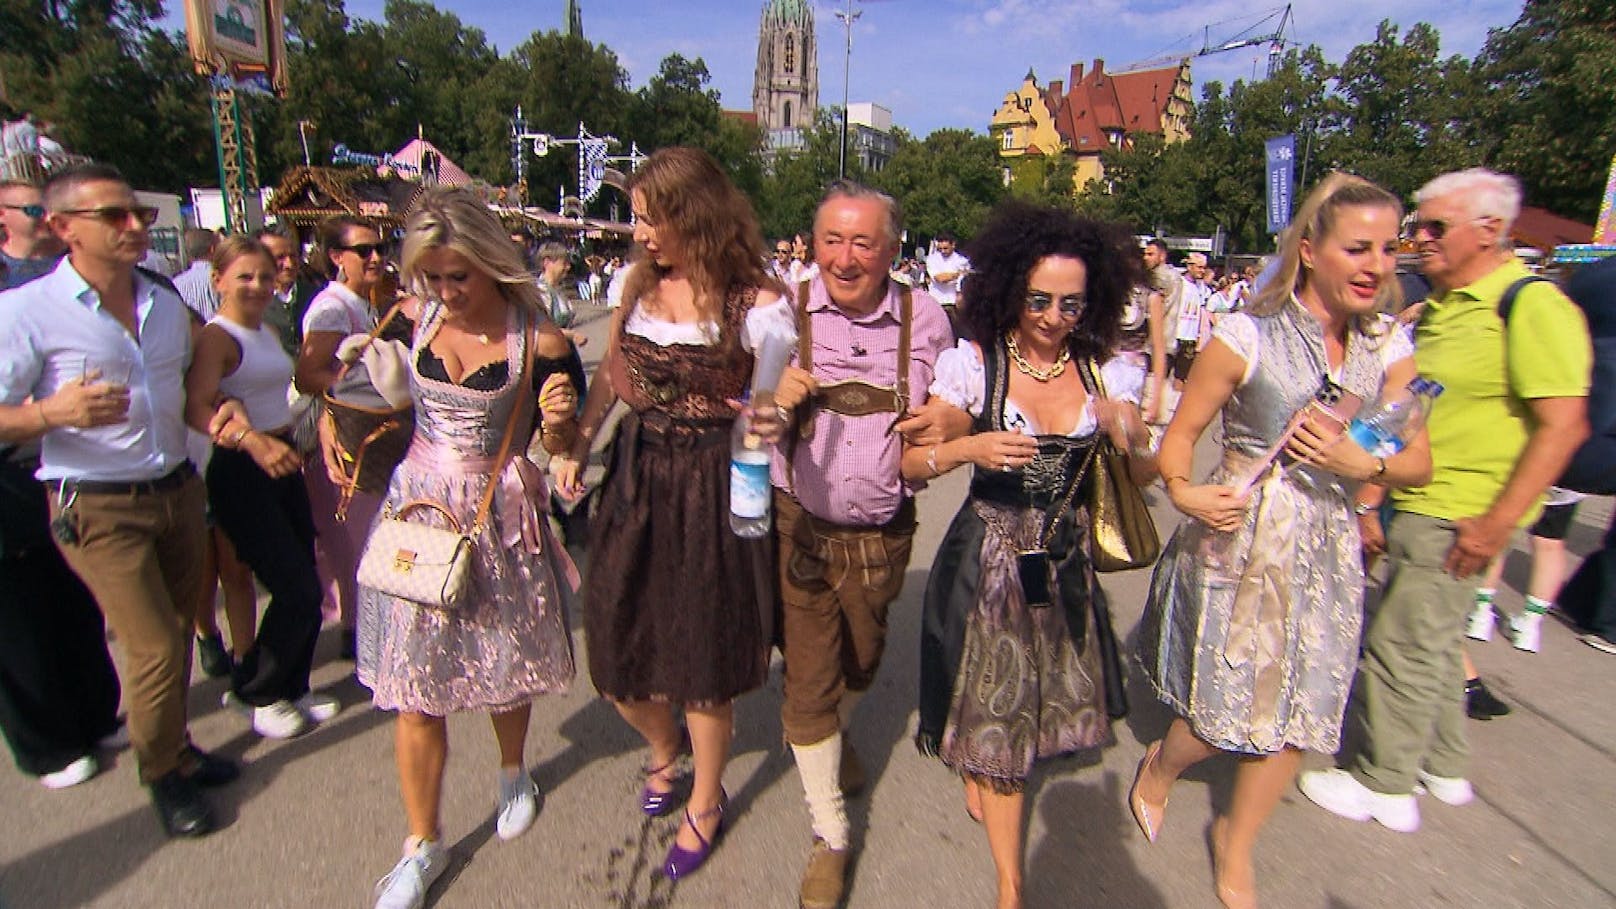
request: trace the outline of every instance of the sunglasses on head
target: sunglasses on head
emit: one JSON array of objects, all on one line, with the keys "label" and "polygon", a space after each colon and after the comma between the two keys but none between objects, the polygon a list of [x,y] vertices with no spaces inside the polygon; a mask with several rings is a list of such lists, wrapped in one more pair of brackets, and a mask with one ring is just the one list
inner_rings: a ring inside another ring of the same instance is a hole
[{"label": "sunglasses on head", "polygon": [[1080,294],[1068,295],[1057,300],[1050,294],[1035,291],[1029,293],[1024,303],[1025,309],[1029,312],[1036,314],[1043,313],[1053,305],[1058,305],[1060,313],[1065,317],[1076,318],[1080,316],[1086,304],[1084,295]]},{"label": "sunglasses on head", "polygon": [[36,220],[44,217],[45,213],[45,208],[39,204],[16,205],[6,204],[0,207],[21,212],[28,217]]},{"label": "sunglasses on head", "polygon": [[336,248],[351,252],[363,259],[368,259],[373,255],[379,254],[384,250],[384,245],[380,243],[363,243],[357,244],[342,245]]},{"label": "sunglasses on head", "polygon": [[137,218],[142,227],[148,227],[156,221],[159,215],[159,208],[152,206],[103,206],[98,208],[65,210],[59,214],[70,216],[92,217],[110,226],[119,227],[126,226],[131,216]]}]

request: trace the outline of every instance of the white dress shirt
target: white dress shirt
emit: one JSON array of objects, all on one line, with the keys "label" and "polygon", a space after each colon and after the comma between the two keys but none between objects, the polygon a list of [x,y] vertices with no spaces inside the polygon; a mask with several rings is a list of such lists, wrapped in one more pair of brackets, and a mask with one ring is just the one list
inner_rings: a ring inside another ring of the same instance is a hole
[{"label": "white dress shirt", "polygon": [[[956,305],[963,277],[970,269],[970,261],[957,250],[945,256],[935,250],[926,257],[927,272],[931,277],[929,291],[933,298],[942,306],[952,306]],[[936,275],[954,272],[955,277],[948,281],[939,280]]]},{"label": "white dress shirt", "polygon": [[129,383],[130,406],[125,422],[93,428],[56,427],[43,436],[41,478],[135,483],[164,477],[186,460],[184,375],[191,359],[191,321],[181,298],[137,274],[134,280],[138,342],[113,315],[102,309],[98,294],[65,258],[53,272],[0,296],[0,403],[16,407],[30,397],[41,400],[92,369],[100,371],[101,381]]}]

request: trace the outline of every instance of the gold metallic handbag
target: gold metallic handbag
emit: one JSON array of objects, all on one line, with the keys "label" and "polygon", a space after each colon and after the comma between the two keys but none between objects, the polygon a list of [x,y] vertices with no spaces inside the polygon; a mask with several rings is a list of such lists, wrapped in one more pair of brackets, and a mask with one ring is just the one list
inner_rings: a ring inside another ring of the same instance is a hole
[{"label": "gold metallic handbag", "polygon": [[[1090,510],[1093,562],[1097,572],[1127,571],[1151,565],[1161,553],[1160,537],[1140,488],[1132,482],[1128,469],[1127,456],[1116,449],[1100,426],[1096,444],[1100,447],[1092,469]],[[1103,384],[1092,362],[1084,362],[1082,372],[1092,393],[1104,396]]]}]

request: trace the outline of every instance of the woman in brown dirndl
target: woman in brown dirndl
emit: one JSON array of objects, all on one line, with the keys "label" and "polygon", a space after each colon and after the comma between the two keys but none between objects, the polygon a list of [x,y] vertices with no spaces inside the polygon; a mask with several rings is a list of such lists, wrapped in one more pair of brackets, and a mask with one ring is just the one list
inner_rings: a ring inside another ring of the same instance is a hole
[{"label": "woman in brown dirndl", "polygon": [[[750,204],[706,153],[691,148],[670,148],[652,155],[629,183],[640,255],[626,281],[623,304],[614,317],[609,346],[587,399],[573,456],[556,460],[556,485],[563,495],[581,495],[581,466],[609,408],[620,399],[629,409],[608,452],[601,499],[591,525],[585,593],[585,624],[590,671],[595,684],[651,747],[639,808],[648,816],[662,816],[678,807],[676,765],[688,741],[696,767],[689,802],[663,871],[675,879],[702,865],[725,824],[722,776],[732,736],[732,699],[763,684],[773,602],[771,538],[743,539],[729,530],[729,434],[754,365],[739,338],[751,307],[776,299],[765,271],[762,238]],[[681,730],[676,710],[682,706],[689,733]]]}]

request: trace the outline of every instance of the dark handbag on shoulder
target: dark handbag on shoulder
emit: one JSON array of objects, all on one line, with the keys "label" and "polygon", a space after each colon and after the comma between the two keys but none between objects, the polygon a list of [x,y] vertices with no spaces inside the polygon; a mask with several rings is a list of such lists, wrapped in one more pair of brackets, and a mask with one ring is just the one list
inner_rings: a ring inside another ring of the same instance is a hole
[{"label": "dark handbag on shoulder", "polygon": [[[345,479],[340,485],[337,515],[340,521],[345,517],[349,503],[356,492],[377,493],[385,490],[392,474],[407,452],[415,429],[413,406],[395,407],[390,405],[368,380],[347,382],[357,358],[343,365],[332,385],[320,395],[321,418],[329,423],[338,453],[339,466]],[[372,344],[400,311],[401,301],[391,308],[372,331],[364,346]]]},{"label": "dark handbag on shoulder", "polygon": [[[1098,451],[1092,470],[1090,509],[1093,563],[1097,572],[1113,572],[1134,570],[1152,565],[1161,553],[1161,543],[1159,534],[1140,488],[1132,482],[1128,471],[1127,456],[1116,449],[1100,426],[1096,443]],[[1104,386],[1091,361],[1082,365],[1083,377],[1091,392],[1104,396]]]}]

